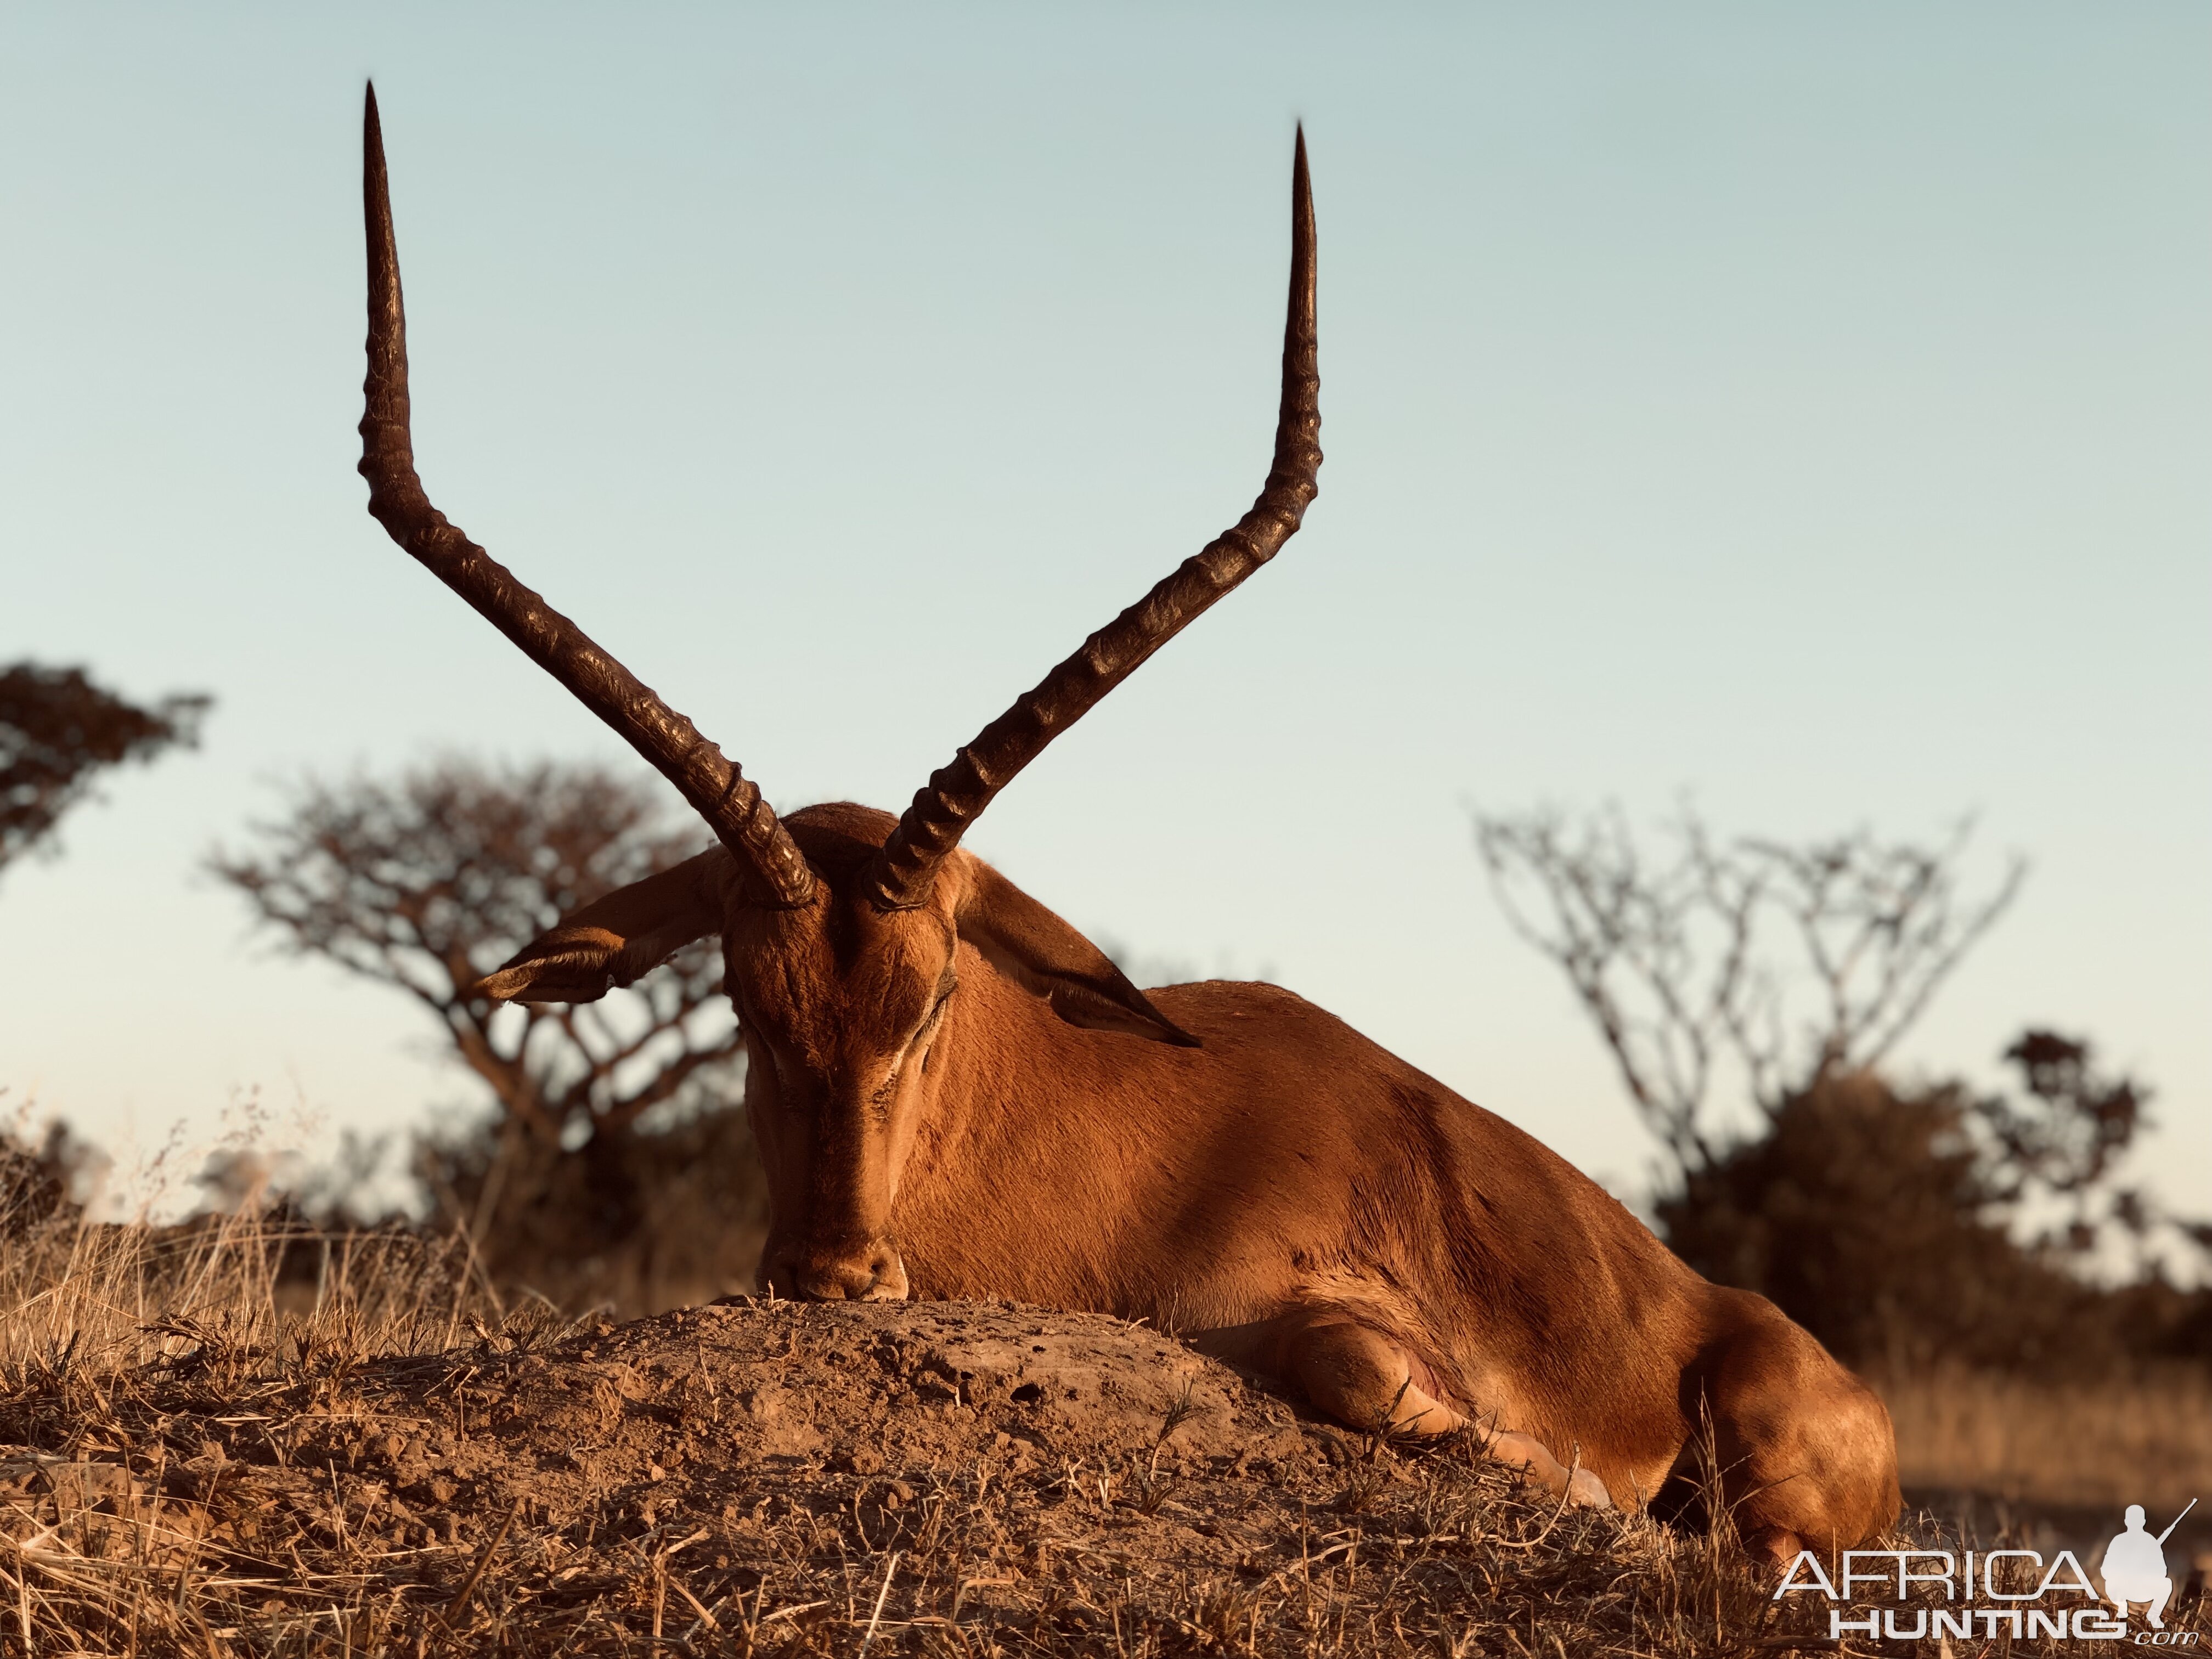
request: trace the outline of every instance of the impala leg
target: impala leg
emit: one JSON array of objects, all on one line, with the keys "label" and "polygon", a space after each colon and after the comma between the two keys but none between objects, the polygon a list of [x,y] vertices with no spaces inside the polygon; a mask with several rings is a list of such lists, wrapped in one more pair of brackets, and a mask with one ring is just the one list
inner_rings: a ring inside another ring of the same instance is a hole
[{"label": "impala leg", "polygon": [[[1350,1426],[1370,1431],[1387,1422],[1395,1431],[1439,1436],[1468,1425],[1468,1419],[1437,1399],[1422,1383],[1427,1379],[1398,1344],[1369,1327],[1347,1321],[1304,1327],[1288,1340],[1284,1370],[1301,1386],[1313,1406]],[[1610,1498],[1601,1480],[1588,1469],[1570,1469],[1531,1435],[1508,1432],[1493,1436],[1487,1449],[1492,1458],[1522,1468],[1533,1482],[1578,1504],[1610,1508]]]},{"label": "impala leg", "polygon": [[1371,1432],[1386,1425],[1394,1432],[1441,1436],[1465,1425],[1467,1419],[1438,1401],[1419,1384],[1409,1358],[1398,1345],[1366,1326],[1346,1321],[1304,1326],[1288,1340],[1285,1369],[1316,1407],[1349,1426]]}]

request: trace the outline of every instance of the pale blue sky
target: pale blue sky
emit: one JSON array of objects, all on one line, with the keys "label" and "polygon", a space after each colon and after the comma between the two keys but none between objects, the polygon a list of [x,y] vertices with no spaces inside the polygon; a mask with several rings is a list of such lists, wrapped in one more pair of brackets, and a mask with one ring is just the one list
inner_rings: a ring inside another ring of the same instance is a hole
[{"label": "pale blue sky", "polygon": [[2027,894],[1909,1045],[1911,1064],[1981,1075],[2025,1021],[2085,1030],[2160,1088],[2154,1178],[2177,1203],[2212,1204],[2212,678],[2203,646],[2212,611],[2212,9],[1999,4],[1452,7],[11,7],[0,13],[0,655],[82,662],[133,693],[198,687],[219,697],[204,750],[119,779],[65,830],[66,854],[0,882],[0,1083],[106,1137],[213,1122],[235,1089],[373,1129],[465,1095],[400,999],[267,954],[194,865],[301,768],[394,767],[434,746],[609,757],[617,744],[382,538],[354,471],[362,326],[357,106],[373,73],[385,108],[416,362],[417,442],[440,505],[696,719],[785,806],[842,795],[894,806],[1012,695],[1243,509],[1263,471],[1279,327],[1291,125],[1307,121],[1322,234],[1322,497],[1285,554],[1118,692],[993,807],[971,844],[1079,924],[1155,955],[1277,976],[1625,1188],[1649,1156],[1561,980],[1505,931],[1470,850],[1465,807],[1618,799],[1650,815],[1689,788],[1723,826],[1801,836],[1861,823],[1918,836],[1978,811],[1987,869],[2011,848],[2035,860]]}]

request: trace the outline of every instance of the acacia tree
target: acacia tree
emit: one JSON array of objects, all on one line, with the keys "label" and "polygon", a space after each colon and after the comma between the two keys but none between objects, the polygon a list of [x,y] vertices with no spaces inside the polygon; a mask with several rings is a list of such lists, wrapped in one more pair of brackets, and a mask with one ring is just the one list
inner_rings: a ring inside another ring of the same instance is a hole
[{"label": "acacia tree", "polygon": [[87,796],[100,771],[131,761],[149,761],[171,746],[191,746],[210,699],[202,695],[177,695],[143,708],[94,684],[80,667],[53,668],[21,660],[0,669],[0,869],[51,836],[61,816]]},{"label": "acacia tree", "polygon": [[[571,1305],[608,1304],[638,1313],[707,1298],[749,1282],[763,1228],[764,1188],[742,1112],[743,1046],[720,987],[718,940],[690,945],[659,970],[592,1005],[494,1005],[476,992],[478,981],[564,914],[699,851],[696,828],[669,823],[656,781],[592,766],[552,764],[496,769],[453,758],[390,779],[299,784],[282,816],[256,826],[248,848],[216,853],[209,863],[293,952],[324,958],[410,997],[435,1018],[457,1057],[486,1085],[499,1110],[494,1121],[418,1139],[414,1162],[442,1221],[463,1228],[495,1282],[525,1285]],[[337,1219],[356,1219],[343,1178],[313,1200]]]},{"label": "acacia tree", "polygon": [[650,1114],[666,1118],[731,1103],[743,1054],[733,1017],[718,994],[722,966],[714,940],[687,947],[664,969],[595,1004],[495,1005],[476,990],[478,981],[566,913],[700,851],[696,832],[668,824],[652,782],[593,766],[548,763],[503,769],[452,758],[391,779],[298,785],[283,817],[256,825],[249,849],[217,851],[208,864],[295,953],[318,956],[410,996],[436,1018],[459,1059],[487,1085],[508,1126],[550,1149],[624,1136]]}]

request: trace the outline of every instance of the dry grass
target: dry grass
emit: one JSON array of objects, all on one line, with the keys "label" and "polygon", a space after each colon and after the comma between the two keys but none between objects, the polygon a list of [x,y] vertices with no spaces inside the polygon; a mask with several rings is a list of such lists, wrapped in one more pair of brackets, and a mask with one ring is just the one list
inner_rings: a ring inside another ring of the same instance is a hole
[{"label": "dry grass", "polygon": [[2172,1512],[2194,1497],[2212,1502],[2212,1380],[2200,1369],[2179,1367],[2139,1378],[2063,1385],[1959,1368],[1885,1382],[1880,1388],[1896,1424],[1902,1477],[1909,1488],[1975,1492],[2030,1504],[2100,1506],[2115,1510],[2131,1502]]},{"label": "dry grass", "polygon": [[[946,1377],[912,1328],[959,1324],[962,1312],[744,1304],[616,1326],[564,1322],[542,1305],[504,1316],[453,1253],[398,1235],[337,1242],[307,1285],[278,1284],[278,1243],[250,1220],[161,1231],[43,1224],[8,1239],[0,1281],[0,1645],[11,1653],[187,1655],[663,1654],[757,1656],[1273,1655],[1746,1656],[1788,1650],[1826,1607],[1771,1602],[1725,1530],[1686,1535],[1637,1516],[1565,1510],[1531,1496],[1467,1443],[1419,1450],[1331,1432],[1248,1390],[1221,1423],[1267,1450],[1231,1456],[1181,1423],[1191,1396],[1130,1416],[1131,1382],[1104,1385],[1121,1417],[1085,1431]],[[1112,1322],[1006,1309],[989,1317],[1022,1320],[1121,1340]],[[1133,1364],[1157,1365],[1165,1339],[1128,1333]],[[1224,1400],[1244,1384],[1211,1367],[1206,1385]]]},{"label": "dry grass", "polygon": [[[234,1346],[267,1347],[280,1337],[324,1340],[337,1334],[378,1353],[432,1352],[453,1346],[468,1318],[495,1313],[495,1302],[471,1272],[465,1243],[445,1247],[397,1229],[304,1243],[299,1230],[272,1228],[250,1216],[212,1216],[173,1228],[82,1223],[71,1215],[31,1228],[0,1228],[0,1376],[11,1380],[63,1364],[89,1371],[116,1372],[161,1363],[191,1340],[166,1327],[179,1321],[218,1329]],[[278,1269],[289,1249],[295,1257],[304,1247],[319,1255],[311,1284],[279,1284]]]}]

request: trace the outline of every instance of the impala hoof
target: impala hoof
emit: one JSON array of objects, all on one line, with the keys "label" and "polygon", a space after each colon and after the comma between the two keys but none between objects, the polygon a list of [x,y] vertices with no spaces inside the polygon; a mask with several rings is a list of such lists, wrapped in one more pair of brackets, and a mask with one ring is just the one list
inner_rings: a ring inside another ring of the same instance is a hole
[{"label": "impala hoof", "polygon": [[1577,1466],[1571,1469],[1561,1463],[1546,1445],[1528,1434],[1509,1431],[1497,1435],[1489,1442],[1488,1455],[1497,1461],[1520,1467],[1528,1482],[1577,1507],[1613,1508],[1607,1486],[1591,1470]]},{"label": "impala hoof", "polygon": [[1590,1470],[1578,1468],[1574,1470],[1567,1484],[1566,1492],[1570,1504],[1598,1509],[1612,1509],[1613,1505],[1607,1485]]}]

